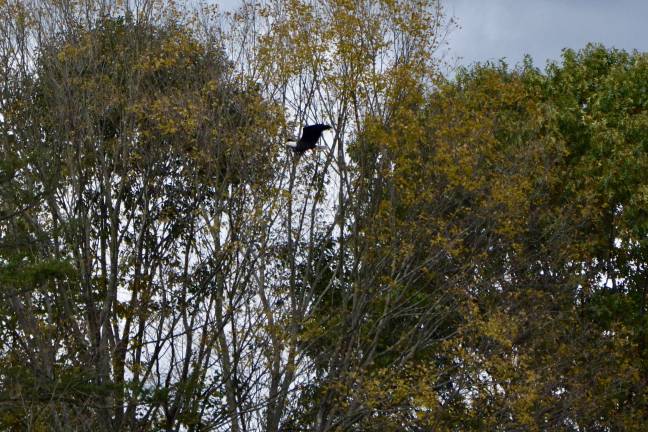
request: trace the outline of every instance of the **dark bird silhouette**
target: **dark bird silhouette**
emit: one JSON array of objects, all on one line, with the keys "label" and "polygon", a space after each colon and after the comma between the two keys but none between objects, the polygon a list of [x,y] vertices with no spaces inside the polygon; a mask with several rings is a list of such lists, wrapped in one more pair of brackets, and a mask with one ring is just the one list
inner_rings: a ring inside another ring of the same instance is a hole
[{"label": "dark bird silhouette", "polygon": [[331,129],[331,126],[323,124],[315,124],[313,125],[308,125],[303,127],[301,138],[297,142],[293,141],[288,141],[287,145],[293,148],[294,151],[298,153],[304,153],[306,150],[318,148],[327,148],[325,147],[317,147],[317,142],[321,136],[323,131]]}]

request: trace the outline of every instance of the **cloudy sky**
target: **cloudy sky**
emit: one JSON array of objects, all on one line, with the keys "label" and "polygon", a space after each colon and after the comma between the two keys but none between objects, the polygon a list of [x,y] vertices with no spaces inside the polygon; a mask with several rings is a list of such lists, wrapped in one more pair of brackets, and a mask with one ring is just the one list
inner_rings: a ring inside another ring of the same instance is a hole
[{"label": "cloudy sky", "polygon": [[[632,50],[648,51],[648,0],[445,0],[446,12],[456,17],[461,27],[451,34],[449,40],[449,55],[454,64],[469,65],[477,61],[496,60],[504,57],[510,65],[521,61],[525,53],[531,54],[537,66],[544,66],[548,60],[558,60],[563,48],[581,48],[588,42],[602,43],[606,46]],[[240,0],[217,0],[225,9],[231,9]]]},{"label": "cloudy sky", "polygon": [[525,53],[531,54],[537,66],[544,66],[548,59],[554,60],[559,59],[561,50],[566,47],[577,49],[582,47],[588,42],[602,43],[606,46],[632,50],[648,51],[648,0],[446,0],[447,12],[457,18],[461,27],[452,33],[449,41],[450,55],[461,57],[460,64],[468,65],[476,61],[493,60],[505,57],[508,63],[515,64],[521,61]]}]

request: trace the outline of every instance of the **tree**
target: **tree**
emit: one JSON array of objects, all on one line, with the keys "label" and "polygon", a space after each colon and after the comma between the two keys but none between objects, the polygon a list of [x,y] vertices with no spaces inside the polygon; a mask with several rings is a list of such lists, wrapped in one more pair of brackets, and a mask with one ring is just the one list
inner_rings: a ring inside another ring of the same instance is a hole
[{"label": "tree", "polygon": [[[218,342],[233,320],[231,309],[246,301],[251,293],[236,288],[237,279],[250,279],[251,245],[239,242],[259,227],[255,212],[273,175],[275,109],[254,90],[234,83],[230,74],[231,66],[213,40],[201,39],[188,18],[167,7],[145,11],[90,9],[70,3],[47,5],[53,9],[29,11],[20,3],[5,6],[21,13],[10,20],[16,29],[33,32],[4,52],[6,84],[3,100],[3,180],[2,303],[9,305],[2,357],[3,366],[2,393],[7,427],[95,430],[121,430],[212,426],[228,423],[235,401],[229,399],[236,377],[231,365],[241,355]],[[58,27],[45,34],[49,18]],[[12,64],[23,56],[28,59],[20,68]]]},{"label": "tree", "polygon": [[[324,431],[351,425],[370,413],[357,397],[348,412],[332,409],[340,394],[334,385],[353,386],[354,374],[373,361],[377,338],[387,328],[377,313],[382,290],[365,291],[371,282],[357,282],[370,268],[359,268],[362,258],[350,250],[362,246],[352,237],[353,171],[347,164],[345,141],[367,108],[389,114],[381,105],[403,91],[402,85],[427,78],[441,20],[437,2],[409,2],[353,5],[336,1],[321,5],[291,1],[249,6],[233,19],[243,33],[255,18],[266,24],[233,53],[227,39],[220,40],[211,17],[153,3],[42,3],[30,10],[21,2],[5,4],[5,81],[2,153],[9,156],[3,192],[3,229],[12,234],[2,237],[9,337],[2,351],[7,427],[105,430],[110,429],[202,428],[279,430],[297,417],[306,418],[302,402],[313,389],[321,388],[328,395],[316,405],[312,426]],[[281,152],[282,105],[303,120],[315,114],[336,123],[335,149],[323,159],[295,161]],[[321,305],[329,293],[342,298],[341,320],[331,330]],[[333,339],[332,363],[323,366],[314,349],[325,332]],[[323,62],[329,45],[341,59],[333,70]],[[409,303],[397,302],[386,309],[390,321]],[[287,57],[283,43],[298,47],[296,59]],[[349,336],[341,328],[348,323],[355,329]],[[365,57],[357,44],[371,48]],[[326,187],[332,174],[336,190]],[[390,78],[402,75],[394,88]],[[316,256],[328,257],[314,266]]]},{"label": "tree", "polygon": [[[448,253],[464,271],[459,288],[464,293],[459,304],[463,319],[455,339],[446,345],[456,366],[449,379],[459,397],[457,413],[449,418],[463,429],[534,430],[640,430],[645,428],[643,409],[645,398],[644,334],[642,271],[643,222],[635,207],[646,179],[638,173],[645,169],[644,139],[636,125],[644,121],[643,97],[634,87],[645,68],[644,57],[592,46],[579,52],[565,51],[562,64],[553,64],[544,75],[527,62],[521,70],[509,71],[505,65],[476,67],[444,86],[430,100],[424,122],[433,131],[425,149],[434,156],[428,169],[416,166],[415,177],[426,177],[429,171],[444,179],[441,197],[453,197],[458,211],[451,218],[464,240]],[[454,231],[449,227],[439,231],[448,239]]]}]

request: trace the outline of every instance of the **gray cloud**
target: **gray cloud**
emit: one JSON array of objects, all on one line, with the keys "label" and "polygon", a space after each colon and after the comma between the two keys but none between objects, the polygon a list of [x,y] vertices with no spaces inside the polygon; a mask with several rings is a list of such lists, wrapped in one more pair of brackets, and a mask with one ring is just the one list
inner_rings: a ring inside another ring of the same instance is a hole
[{"label": "gray cloud", "polygon": [[450,57],[461,57],[459,63],[466,65],[479,61],[494,60],[505,57],[508,63],[517,64],[527,52],[532,56],[536,65],[544,66],[547,60],[558,60],[563,47],[579,49],[589,42],[601,43],[606,46],[630,50],[648,51],[648,1],[644,0],[459,0],[449,0],[446,4],[446,11],[457,18],[461,27],[451,34],[449,40]]}]

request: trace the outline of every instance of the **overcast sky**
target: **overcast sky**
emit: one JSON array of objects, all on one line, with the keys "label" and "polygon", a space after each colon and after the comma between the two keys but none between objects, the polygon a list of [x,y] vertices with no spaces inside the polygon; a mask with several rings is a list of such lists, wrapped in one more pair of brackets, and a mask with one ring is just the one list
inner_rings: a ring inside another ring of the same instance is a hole
[{"label": "overcast sky", "polygon": [[589,42],[603,43],[607,47],[614,47],[630,50],[648,51],[648,0],[446,0],[447,12],[457,18],[461,27],[450,35],[450,55],[461,57],[460,64],[468,65],[476,61],[493,60],[506,57],[508,63],[515,64],[521,61],[525,53],[531,54],[536,66],[544,66],[547,60],[556,60],[560,58],[561,50],[566,47],[577,49]]},{"label": "overcast sky", "polygon": [[[577,49],[584,47],[587,42],[599,42],[606,46],[630,50],[648,51],[648,0],[445,0],[446,12],[456,17],[461,27],[451,34],[449,40],[449,57],[459,59],[458,64],[469,65],[477,61],[496,60],[505,57],[509,64],[514,65],[521,61],[525,53],[531,54],[536,66],[544,67],[546,60],[559,60],[561,51],[565,47]],[[240,0],[217,0],[225,8],[230,9]]]}]

